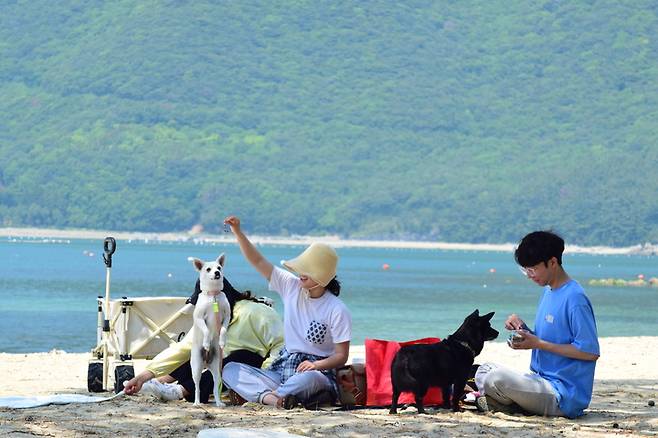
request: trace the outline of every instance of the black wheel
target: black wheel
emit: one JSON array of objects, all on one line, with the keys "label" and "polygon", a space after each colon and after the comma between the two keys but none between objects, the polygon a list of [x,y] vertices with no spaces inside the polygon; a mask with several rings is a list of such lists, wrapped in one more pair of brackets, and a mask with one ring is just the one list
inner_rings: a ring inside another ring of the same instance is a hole
[{"label": "black wheel", "polygon": [[114,389],[115,393],[118,393],[124,389],[123,382],[132,379],[135,375],[133,366],[128,365],[115,366],[115,385]]},{"label": "black wheel", "polygon": [[93,362],[88,364],[88,379],[87,384],[89,392],[103,392],[103,362]]}]

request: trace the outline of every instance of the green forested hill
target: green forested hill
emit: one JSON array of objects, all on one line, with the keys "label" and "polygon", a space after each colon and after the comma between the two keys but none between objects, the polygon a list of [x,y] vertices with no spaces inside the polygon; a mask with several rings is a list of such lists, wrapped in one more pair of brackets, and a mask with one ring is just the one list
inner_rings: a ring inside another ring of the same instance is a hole
[{"label": "green forested hill", "polygon": [[622,245],[658,241],[658,11],[655,1],[439,1],[435,2],[193,1],[6,1],[0,3],[0,226],[103,228],[119,230],[180,231],[200,223],[212,232],[229,212],[241,215],[249,232],[277,234],[339,234],[343,236],[477,242],[509,242],[536,228],[553,228],[571,243]]}]

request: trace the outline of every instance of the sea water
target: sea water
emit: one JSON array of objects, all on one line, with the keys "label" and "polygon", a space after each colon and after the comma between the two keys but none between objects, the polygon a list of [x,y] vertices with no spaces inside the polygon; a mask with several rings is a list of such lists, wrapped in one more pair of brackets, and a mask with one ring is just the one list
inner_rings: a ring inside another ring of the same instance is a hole
[{"label": "sea water", "polygon": [[[383,248],[339,248],[338,277],[342,285],[340,296],[351,311],[353,322],[353,344],[362,344],[367,337],[402,341],[432,336],[442,338],[453,332],[468,314],[478,308],[481,314],[496,311],[492,324],[504,334],[503,322],[510,313],[518,313],[532,328],[535,309],[542,289],[520,273],[510,252],[497,252]],[[102,259],[103,241],[97,240],[3,239],[0,243],[0,352],[37,352],[57,349],[73,352],[89,351],[96,345],[97,297],[105,294],[107,268]],[[154,242],[118,240],[110,275],[110,297],[190,296],[198,274],[186,257],[192,256],[207,260],[226,254],[225,274],[236,288],[274,299],[276,311],[284,312],[277,294],[268,291],[266,281],[245,261],[235,243]],[[635,279],[639,275],[658,277],[658,256],[565,254],[563,262],[568,273],[583,285],[593,305],[600,336],[654,336],[658,334],[658,287],[617,287],[588,285],[588,280],[603,278]],[[305,246],[281,246],[263,245],[258,248],[268,260],[275,264],[299,254]]]}]

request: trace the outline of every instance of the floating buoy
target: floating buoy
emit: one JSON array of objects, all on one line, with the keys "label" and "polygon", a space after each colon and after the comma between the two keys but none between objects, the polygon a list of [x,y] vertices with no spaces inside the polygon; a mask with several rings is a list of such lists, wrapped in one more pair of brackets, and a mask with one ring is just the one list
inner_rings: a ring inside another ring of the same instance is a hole
[{"label": "floating buoy", "polygon": [[389,270],[390,266],[388,263],[384,263],[382,266],[382,269],[385,270]]},{"label": "floating buoy", "polygon": [[494,268],[490,268],[489,271],[491,273],[495,273],[496,271],[496,269]]},{"label": "floating buoy", "polygon": [[169,272],[167,275],[168,278],[171,278],[172,276],[171,272],[170,274]]}]

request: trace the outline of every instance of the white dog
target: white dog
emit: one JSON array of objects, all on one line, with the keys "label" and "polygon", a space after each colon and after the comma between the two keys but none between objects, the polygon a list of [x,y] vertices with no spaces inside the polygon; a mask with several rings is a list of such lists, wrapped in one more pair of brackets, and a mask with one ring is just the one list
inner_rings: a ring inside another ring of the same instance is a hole
[{"label": "white dog", "polygon": [[213,392],[216,405],[220,407],[224,406],[220,399],[219,387],[221,380],[222,355],[226,340],[226,334],[230,319],[230,308],[229,303],[223,291],[223,269],[225,258],[223,253],[215,261],[207,262],[192,257],[188,258],[199,272],[201,293],[199,294],[193,315],[192,344],[190,362],[193,380],[195,384],[195,405],[200,405],[200,380],[204,367],[208,368],[213,376],[214,384]]}]

